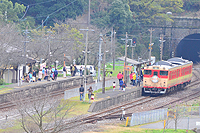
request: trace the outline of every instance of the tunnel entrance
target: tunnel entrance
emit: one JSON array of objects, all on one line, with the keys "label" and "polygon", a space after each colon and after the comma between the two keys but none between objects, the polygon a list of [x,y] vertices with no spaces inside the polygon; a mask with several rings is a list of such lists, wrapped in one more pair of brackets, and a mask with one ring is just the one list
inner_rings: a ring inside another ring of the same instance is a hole
[{"label": "tunnel entrance", "polygon": [[183,57],[181,58],[186,59],[192,61],[194,62],[192,63],[195,63],[200,62],[200,56],[199,58],[200,54],[200,34],[192,34],[185,37],[185,38],[181,40],[176,49],[175,56],[178,57]]}]

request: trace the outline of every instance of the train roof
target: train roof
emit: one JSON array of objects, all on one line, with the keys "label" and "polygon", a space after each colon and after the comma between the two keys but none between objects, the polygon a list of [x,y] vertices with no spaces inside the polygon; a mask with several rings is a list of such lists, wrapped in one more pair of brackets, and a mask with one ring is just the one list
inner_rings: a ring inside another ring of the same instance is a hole
[{"label": "train roof", "polygon": [[155,68],[159,66],[161,69],[166,69],[164,70],[169,69],[182,65],[192,63],[191,61],[183,59],[178,57],[174,57],[174,58],[169,59],[166,61],[159,61],[155,63],[151,66],[148,67],[155,69],[153,68]]},{"label": "train roof", "polygon": [[190,61],[182,58],[176,57],[174,57],[169,59],[166,61],[175,62],[182,62],[183,63],[190,62]]},{"label": "train roof", "polygon": [[176,57],[166,60],[170,62],[173,64],[181,65],[191,63],[191,61],[181,58],[177,57]]},{"label": "train roof", "polygon": [[156,62],[153,66],[161,66],[166,68],[169,69],[173,67],[176,67],[177,65],[170,63],[172,62],[164,61],[160,61]]}]

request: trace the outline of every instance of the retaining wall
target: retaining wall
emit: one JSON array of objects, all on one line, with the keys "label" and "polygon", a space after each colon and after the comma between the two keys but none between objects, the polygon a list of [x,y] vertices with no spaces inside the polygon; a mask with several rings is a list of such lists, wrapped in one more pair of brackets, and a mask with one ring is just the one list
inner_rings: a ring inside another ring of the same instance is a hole
[{"label": "retaining wall", "polygon": [[123,102],[131,100],[135,98],[141,97],[142,92],[142,88],[138,88],[138,90],[134,90],[130,92],[127,92],[117,96],[110,98],[105,99],[105,100],[94,102],[92,103],[88,111],[89,112],[96,112],[107,108],[111,106],[119,104]]},{"label": "retaining wall", "polygon": [[[42,94],[48,92],[57,91],[61,90],[60,91],[64,90],[63,91],[69,88],[71,88],[77,86],[81,86],[79,85],[83,84],[83,77],[74,77],[72,78],[61,80],[54,81],[42,84],[31,86],[24,87],[17,90],[14,90],[10,92],[12,93],[1,94],[0,97],[0,103],[3,103],[8,102],[13,93],[17,96],[19,95],[20,96],[29,97],[32,93],[32,95],[34,94],[39,95],[37,94]],[[93,81],[93,77],[91,76],[87,76],[87,83],[92,83]]]},{"label": "retaining wall", "polygon": [[[64,94],[64,98],[65,100],[71,98],[71,97],[75,97],[80,95],[79,90],[80,86],[78,87],[73,89],[67,90],[66,90]],[[95,91],[99,89],[103,88],[103,82],[101,81],[102,82],[98,82],[91,84],[86,85],[86,89],[87,89],[91,86],[94,92]],[[116,82],[116,84],[117,86],[118,84],[118,82],[117,82],[116,81],[118,81],[119,80],[115,78],[111,79],[110,79],[106,81],[105,82],[105,87],[108,87],[112,86],[114,80],[115,82]]]}]

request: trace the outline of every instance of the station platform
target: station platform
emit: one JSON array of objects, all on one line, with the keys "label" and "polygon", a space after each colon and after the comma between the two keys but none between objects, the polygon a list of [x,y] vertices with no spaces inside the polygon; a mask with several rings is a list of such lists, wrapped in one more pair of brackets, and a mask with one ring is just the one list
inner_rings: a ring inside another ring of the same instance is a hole
[{"label": "station platform", "polygon": [[126,86],[125,91],[120,90],[119,88],[120,88],[118,84],[116,86],[115,90],[111,89],[110,90],[106,90],[104,94],[102,93],[97,93],[95,97],[96,100],[104,99],[108,98],[115,97],[124,93],[131,92],[134,90],[136,90],[141,87],[141,85],[136,87],[137,86],[130,85],[130,82],[128,82],[127,87]]},{"label": "station platform", "polygon": [[96,93],[94,97],[95,100],[92,103],[89,109],[88,108],[88,112],[97,112],[118,104],[128,101],[135,98],[141,97],[142,93],[142,87],[141,85],[136,87],[137,86],[130,85],[130,83],[128,83],[126,88],[125,91],[119,90],[119,85],[117,85],[115,90],[111,89],[110,90],[106,90],[105,93]]}]

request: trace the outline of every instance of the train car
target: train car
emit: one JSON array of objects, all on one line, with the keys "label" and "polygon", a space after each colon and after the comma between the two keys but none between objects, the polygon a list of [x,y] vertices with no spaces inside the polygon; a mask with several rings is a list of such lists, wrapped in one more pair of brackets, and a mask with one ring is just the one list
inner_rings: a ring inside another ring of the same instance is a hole
[{"label": "train car", "polygon": [[169,59],[166,61],[160,61],[155,63],[154,65],[145,67],[144,69],[143,84],[143,89],[142,91],[143,95],[146,94],[165,94],[181,88],[184,87],[191,82],[192,74],[192,70],[193,62],[191,61],[176,57]]}]

